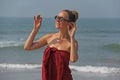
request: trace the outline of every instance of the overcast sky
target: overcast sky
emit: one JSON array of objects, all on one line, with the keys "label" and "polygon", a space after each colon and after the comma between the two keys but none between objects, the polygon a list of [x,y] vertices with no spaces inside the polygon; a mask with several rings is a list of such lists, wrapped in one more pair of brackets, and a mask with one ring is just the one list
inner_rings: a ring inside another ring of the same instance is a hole
[{"label": "overcast sky", "polygon": [[120,0],[0,0],[0,17],[32,17],[37,14],[40,14],[45,17],[52,17],[58,13],[62,10],[64,9],[77,10],[79,13],[81,18],[82,17],[119,17],[120,19]]}]

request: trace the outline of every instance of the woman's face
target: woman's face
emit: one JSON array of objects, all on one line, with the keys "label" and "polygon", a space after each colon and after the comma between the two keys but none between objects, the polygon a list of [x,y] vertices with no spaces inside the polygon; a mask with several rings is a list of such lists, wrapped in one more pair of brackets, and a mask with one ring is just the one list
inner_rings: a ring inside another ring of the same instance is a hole
[{"label": "woman's face", "polygon": [[67,12],[63,11],[62,11],[56,16],[55,17],[55,25],[57,29],[67,29],[68,21],[69,23],[68,16]]}]

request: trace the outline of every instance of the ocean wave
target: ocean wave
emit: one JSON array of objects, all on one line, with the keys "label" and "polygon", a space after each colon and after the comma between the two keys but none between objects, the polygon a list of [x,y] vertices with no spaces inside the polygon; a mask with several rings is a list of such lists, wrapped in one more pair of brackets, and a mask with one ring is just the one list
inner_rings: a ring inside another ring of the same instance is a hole
[{"label": "ocean wave", "polygon": [[120,68],[111,67],[103,66],[90,66],[92,65],[84,66],[77,66],[71,65],[70,68],[77,71],[83,72],[87,72],[100,73],[120,73]]},{"label": "ocean wave", "polygon": [[[120,73],[120,68],[113,67],[101,66],[92,66],[90,65],[86,66],[82,66],[70,65],[70,69],[75,71],[82,72],[86,72],[99,73],[107,74],[108,73]],[[4,64],[0,64],[0,68],[13,69],[33,69],[40,68],[43,66],[40,64],[12,64],[2,63]]]},{"label": "ocean wave", "polygon": [[88,29],[86,30],[80,30],[81,33],[120,33],[120,30],[102,30],[98,29],[92,30],[93,29],[89,30]]},{"label": "ocean wave", "polygon": [[120,52],[120,43],[114,43],[110,44],[104,45],[104,48],[108,49],[113,51]]},{"label": "ocean wave", "polygon": [[12,69],[10,68],[15,69],[32,69],[41,67],[41,65],[37,64],[12,64],[2,63],[4,64],[0,64],[0,68],[9,68]]},{"label": "ocean wave", "polygon": [[13,47],[18,47],[23,46],[24,43],[23,42],[11,41],[3,41],[1,42],[0,43],[0,48]]}]

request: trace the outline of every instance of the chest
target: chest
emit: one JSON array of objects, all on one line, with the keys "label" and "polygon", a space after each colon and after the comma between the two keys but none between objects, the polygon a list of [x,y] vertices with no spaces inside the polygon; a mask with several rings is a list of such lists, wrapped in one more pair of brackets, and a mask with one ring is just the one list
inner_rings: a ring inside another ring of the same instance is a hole
[{"label": "chest", "polygon": [[64,39],[60,40],[62,39],[56,38],[55,39],[51,39],[48,41],[48,45],[52,47],[54,47],[60,50],[64,50],[70,52],[70,42],[68,40]]}]

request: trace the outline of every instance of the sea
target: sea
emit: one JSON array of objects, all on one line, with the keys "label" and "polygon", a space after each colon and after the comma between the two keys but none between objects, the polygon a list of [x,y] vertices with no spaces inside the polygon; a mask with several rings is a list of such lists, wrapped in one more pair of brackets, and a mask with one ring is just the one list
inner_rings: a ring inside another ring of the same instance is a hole
[{"label": "sea", "polygon": [[[70,62],[70,68],[72,72],[73,80],[120,80],[120,18],[79,18],[77,22],[76,21],[77,29],[75,37],[78,42],[79,46],[79,48],[78,53],[79,57],[78,61],[74,63]],[[26,40],[31,32],[33,28],[33,17],[0,17],[0,80],[42,80],[41,77],[41,64],[44,51],[45,50],[46,46],[40,49],[29,51],[24,50],[23,46]],[[41,27],[38,33],[35,38],[35,41],[46,34],[53,33],[60,31],[55,28],[55,22],[54,18],[50,17],[52,18],[43,18],[42,26]]]}]

